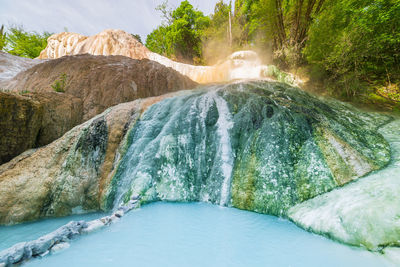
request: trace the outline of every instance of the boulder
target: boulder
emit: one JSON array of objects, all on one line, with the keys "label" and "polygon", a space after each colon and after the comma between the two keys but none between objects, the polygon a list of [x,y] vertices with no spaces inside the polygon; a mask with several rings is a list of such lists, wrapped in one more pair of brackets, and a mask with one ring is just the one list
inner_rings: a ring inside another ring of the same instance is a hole
[{"label": "boulder", "polygon": [[0,92],[0,164],[9,160],[28,149],[36,146],[37,137],[40,130],[43,114],[43,108],[40,103],[27,97]]},{"label": "boulder", "polygon": [[136,60],[121,56],[95,56],[87,55],[82,55],[66,57],[44,62],[20,73],[15,77],[8,81],[5,89],[15,94],[5,93],[0,93],[0,137],[0,164],[8,161],[17,155],[30,148],[46,145],[63,135],[66,131],[104,111],[108,107],[141,98],[159,95],[178,90],[193,87],[197,84],[173,70],[150,60]]},{"label": "boulder", "polygon": [[192,88],[197,84],[177,72],[158,63],[148,60],[135,60],[127,57],[119,56],[95,56],[86,54],[84,55],[70,56],[48,61],[33,67],[26,71],[19,73],[9,84],[6,89],[13,91],[53,92],[57,82],[65,82],[64,86],[60,85],[58,90],[81,99],[83,102],[83,122],[102,112],[107,108],[123,102],[128,102],[136,99],[159,95],[178,90]]},{"label": "boulder", "polygon": [[99,210],[105,192],[109,186],[115,167],[125,148],[123,142],[127,131],[145,109],[152,104],[169,96],[168,94],[163,96],[150,98],[121,104],[111,108],[92,119],[70,130],[60,138],[48,145],[34,150],[29,150],[0,166],[0,224],[11,224],[38,219],[45,217],[62,216],[73,213],[74,208],[79,207],[86,211]]},{"label": "boulder", "polygon": [[70,95],[66,95],[54,92],[30,93],[20,95],[18,94],[0,92],[0,137],[0,164],[8,161],[28,149],[40,146],[45,145],[62,136],[65,132],[81,122],[82,118],[82,103],[80,99]]},{"label": "boulder", "polygon": [[2,84],[2,80],[4,80],[9,79],[13,77],[18,73],[27,69],[35,65],[45,61],[46,60],[35,59],[25,58],[12,55],[5,52],[0,51],[0,87]]}]

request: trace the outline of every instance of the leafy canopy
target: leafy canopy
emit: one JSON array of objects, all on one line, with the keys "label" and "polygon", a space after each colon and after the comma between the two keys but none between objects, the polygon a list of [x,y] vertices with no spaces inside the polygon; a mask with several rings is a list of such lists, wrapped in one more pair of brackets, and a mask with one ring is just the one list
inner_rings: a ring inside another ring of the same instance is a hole
[{"label": "leafy canopy", "polygon": [[48,32],[45,32],[41,34],[36,32],[28,32],[24,30],[22,26],[11,26],[8,30],[6,37],[6,44],[3,48],[5,51],[11,54],[23,57],[34,58],[39,56],[41,51],[47,46],[47,38],[52,34]]},{"label": "leafy canopy", "polygon": [[202,12],[195,9],[193,7],[188,1],[182,1],[179,7],[172,11],[166,11],[165,6],[160,8],[167,19],[164,25],[161,25],[147,36],[146,45],[151,51],[170,57],[175,58],[192,63],[194,62],[198,62],[202,55],[201,44],[201,38],[203,34],[203,30],[209,25],[210,21],[208,17],[204,16]]},{"label": "leafy canopy", "polygon": [[345,90],[348,95],[355,94],[358,89],[354,81],[370,83],[377,80],[385,80],[389,83],[393,80],[399,79],[400,69],[400,1],[396,0],[343,0],[341,1],[330,1],[328,6],[317,18],[311,27],[309,33],[309,38],[304,53],[309,63],[317,65],[326,70],[332,78],[338,80],[343,87],[350,87]]}]

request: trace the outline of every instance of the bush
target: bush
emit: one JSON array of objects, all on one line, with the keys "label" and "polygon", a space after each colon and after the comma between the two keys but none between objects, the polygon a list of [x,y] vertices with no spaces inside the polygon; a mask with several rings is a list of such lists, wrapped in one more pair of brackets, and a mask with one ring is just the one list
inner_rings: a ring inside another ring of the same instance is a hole
[{"label": "bush", "polygon": [[55,81],[51,86],[56,92],[60,92],[64,93],[65,92],[65,88],[67,79],[67,74],[63,73],[64,74],[61,74],[59,79],[55,80]]}]

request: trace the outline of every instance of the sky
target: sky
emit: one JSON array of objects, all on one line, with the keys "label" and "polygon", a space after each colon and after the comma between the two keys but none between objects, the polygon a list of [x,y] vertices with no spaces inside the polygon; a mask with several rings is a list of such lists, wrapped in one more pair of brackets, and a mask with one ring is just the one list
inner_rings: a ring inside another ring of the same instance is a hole
[{"label": "sky", "polygon": [[[25,30],[41,32],[45,31],[56,33],[65,31],[65,27],[70,32],[74,32],[89,36],[96,34],[106,29],[120,29],[135,34],[139,34],[143,40],[155,28],[162,23],[161,12],[154,10],[164,0],[0,0],[0,24],[7,26],[12,24],[17,25],[23,25]],[[192,5],[200,10],[206,15],[212,14],[215,4],[219,0],[188,0]],[[171,7],[177,7],[182,0],[169,0],[168,2]]]}]

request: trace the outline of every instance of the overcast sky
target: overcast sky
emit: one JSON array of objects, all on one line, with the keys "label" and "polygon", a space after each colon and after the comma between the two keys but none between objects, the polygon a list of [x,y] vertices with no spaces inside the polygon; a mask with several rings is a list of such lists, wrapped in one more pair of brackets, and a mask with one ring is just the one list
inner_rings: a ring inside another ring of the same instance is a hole
[{"label": "overcast sky", "polygon": [[[143,40],[157,26],[161,23],[161,13],[154,8],[163,2],[163,0],[0,0],[0,24],[10,25],[11,24],[23,25],[26,30],[42,32],[47,31],[56,33],[64,31],[65,26],[70,32],[74,32],[86,35],[93,35],[98,33],[105,29],[121,29],[130,33],[139,34]],[[192,5],[202,11],[206,15],[212,13],[215,3],[219,0],[188,0]],[[169,6],[177,7],[181,1],[179,0],[168,0]]]}]

